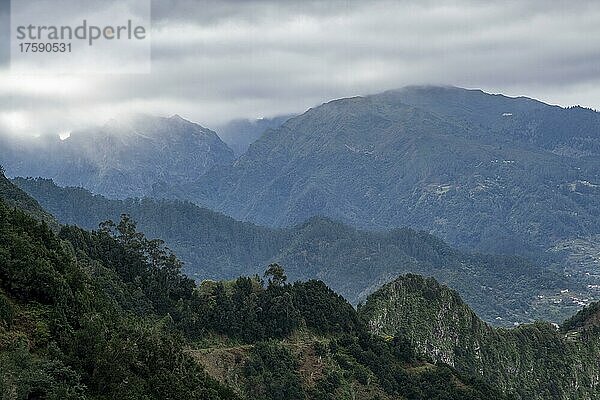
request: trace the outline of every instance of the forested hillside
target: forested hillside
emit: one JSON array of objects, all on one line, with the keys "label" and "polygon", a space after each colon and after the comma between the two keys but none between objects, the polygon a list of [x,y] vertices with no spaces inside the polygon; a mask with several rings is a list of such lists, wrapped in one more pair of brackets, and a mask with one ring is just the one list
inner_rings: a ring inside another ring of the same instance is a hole
[{"label": "forested hillside", "polygon": [[[101,231],[89,232],[73,227],[64,227],[57,238],[45,225],[17,210],[9,209],[0,199],[0,392],[4,399],[224,399],[398,399],[449,400],[504,399],[594,399],[598,375],[598,339],[597,310],[592,309],[574,317],[560,332],[547,323],[496,331],[476,319],[455,293],[421,277],[408,277],[387,286],[372,296],[358,314],[345,300],[318,281],[287,283],[285,272],[278,264],[271,264],[263,277],[240,278],[226,282],[207,281],[198,286],[179,273],[181,263],[157,240],[149,240],[135,230],[131,220],[103,224]],[[457,340],[455,327],[465,327]],[[409,282],[400,290],[394,290],[401,282]],[[496,362],[501,369],[493,369],[488,363]],[[394,337],[381,337],[381,333],[392,333]]]},{"label": "forested hillside", "polygon": [[284,226],[298,224],[315,215],[329,217],[355,226],[381,229],[407,226],[428,231],[460,248],[498,254],[516,254],[538,256],[558,242],[600,233],[600,166],[598,154],[600,139],[600,113],[588,109],[555,107],[526,98],[514,98],[451,87],[413,87],[369,96],[340,99],[312,108],[264,135],[232,165],[212,170],[192,184],[159,189],[155,195],[185,198],[240,219],[265,225]]},{"label": "forested hillside", "polygon": [[[206,399],[236,398],[230,391],[211,380],[184,350],[182,336],[173,330],[173,320],[167,313],[172,312],[177,301],[190,297],[194,283],[179,275],[176,263],[153,242],[139,241],[143,246],[134,251],[124,240],[119,241],[107,234],[94,235],[94,251],[98,256],[111,257],[113,263],[101,263],[71,242],[58,239],[44,223],[39,223],[21,211],[10,209],[0,199],[0,393],[3,399],[132,399],[136,398],[177,399],[185,398]],[[152,250],[152,258],[144,253]]]},{"label": "forested hillside", "polygon": [[[14,182],[34,197],[63,223],[94,229],[101,221],[109,219],[118,220],[123,212],[131,215],[143,232],[152,237],[161,237],[185,262],[184,271],[196,279],[231,279],[241,275],[251,275],[261,272],[264,265],[275,261],[284,264],[291,280],[321,279],[354,304],[364,300],[370,292],[401,274],[411,272],[432,276],[457,289],[486,321],[505,326],[544,318],[559,322],[580,309],[582,300],[589,301],[593,298],[586,286],[573,282],[559,270],[555,271],[547,265],[537,265],[516,257],[474,255],[455,250],[440,240],[426,233],[405,229],[377,232],[362,231],[327,219],[315,218],[293,228],[270,229],[236,221],[223,215],[185,202],[153,200],[149,199],[118,201],[92,195],[83,189],[57,187],[50,180],[18,178]],[[560,293],[569,288],[569,294]]]},{"label": "forested hillside", "polygon": [[388,284],[372,295],[359,313],[368,323],[370,329],[380,335],[406,338],[420,353],[453,366],[460,371],[477,375],[490,384],[500,388],[515,399],[596,399],[600,390],[600,316],[597,303],[582,311],[561,326],[543,322],[521,326],[514,329],[495,329],[480,320],[470,308],[463,302],[458,294],[433,280],[413,275],[407,275]]},{"label": "forested hillside", "polygon": [[[131,220],[125,216],[119,223],[104,223],[99,231],[90,232],[74,227],[64,227],[57,237],[47,226],[0,200],[0,396],[4,399],[99,399],[278,399],[473,399],[503,398],[501,393],[471,376],[458,373],[450,367],[431,363],[415,354],[403,339],[385,341],[370,334],[351,306],[319,281],[289,284],[282,268],[275,264],[267,269],[265,278],[242,278],[229,282],[206,282],[199,287],[180,273],[181,263],[159,240],[149,240],[136,230]],[[215,372],[229,367],[239,372],[234,383]],[[306,365],[313,367],[307,376]]]},{"label": "forested hillside", "polygon": [[0,164],[0,199],[3,199],[6,203],[8,205],[19,208],[40,221],[45,221],[49,226],[55,230],[58,230],[59,225],[55,218],[43,209],[38,202],[22,190],[10,182],[5,176],[3,167]]}]

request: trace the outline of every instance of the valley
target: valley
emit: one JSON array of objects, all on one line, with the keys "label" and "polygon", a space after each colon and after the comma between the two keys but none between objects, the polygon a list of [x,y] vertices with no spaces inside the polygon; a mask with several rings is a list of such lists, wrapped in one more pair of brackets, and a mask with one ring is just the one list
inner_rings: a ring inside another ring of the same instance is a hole
[{"label": "valley", "polygon": [[[559,322],[597,298],[594,290],[558,269],[517,257],[472,254],[454,249],[432,235],[408,229],[372,232],[358,229],[324,218],[313,218],[295,227],[270,229],[238,221],[187,202],[149,199],[110,200],[78,188],[60,188],[49,180],[15,179],[14,183],[38,201],[64,224],[73,224],[86,229],[97,229],[100,223],[109,219],[117,221],[122,213],[130,215],[146,235],[163,238],[168,246],[185,262],[184,271],[199,282],[205,279],[232,279],[240,275],[252,275],[261,272],[262,265],[275,262],[285,265],[291,280],[321,279],[355,305],[364,301],[371,292],[401,274],[412,272],[432,276],[458,290],[485,320],[495,325],[510,326],[542,319]],[[571,296],[585,299],[586,303],[570,301]]]}]

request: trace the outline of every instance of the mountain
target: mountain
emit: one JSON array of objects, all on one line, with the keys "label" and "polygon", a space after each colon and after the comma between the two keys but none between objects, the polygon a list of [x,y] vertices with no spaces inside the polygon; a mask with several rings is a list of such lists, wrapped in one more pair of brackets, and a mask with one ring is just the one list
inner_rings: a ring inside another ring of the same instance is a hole
[{"label": "mountain", "polygon": [[311,109],[263,135],[234,164],[214,169],[186,187],[158,188],[155,196],[184,198],[243,220],[271,226],[291,226],[316,215],[329,217],[358,227],[384,229],[407,226],[428,231],[463,249],[494,253],[539,256],[561,241],[592,237],[600,232],[600,149],[600,113],[578,107],[562,108],[526,98],[514,98],[452,87],[411,87],[369,96],[339,99]]},{"label": "mountain", "polygon": [[600,373],[600,321],[597,303],[579,313],[560,327],[544,322],[526,325],[510,330],[493,328],[481,321],[461,299],[457,293],[431,279],[413,275],[407,275],[387,284],[369,297],[365,306],[360,311],[361,316],[367,320],[371,331],[383,336],[396,336],[406,338],[417,350],[417,354],[426,354],[434,360],[445,363],[464,373],[471,373],[489,384],[499,388],[512,399],[595,399],[600,391],[599,379]]},{"label": "mountain", "polygon": [[188,121],[177,115],[167,118],[139,115],[134,117],[112,120],[103,126],[74,132],[64,140],[48,138],[19,142],[13,141],[0,150],[0,160],[10,176],[41,176],[51,178],[60,184],[85,187],[93,192],[116,198],[123,198],[146,195],[152,191],[153,185],[176,182],[183,184],[195,180],[214,166],[230,164],[234,159],[233,151],[219,139],[216,133],[197,124]]},{"label": "mountain", "polygon": [[286,115],[270,118],[262,118],[254,120],[244,119],[236,119],[215,128],[221,138],[234,152],[237,157],[246,152],[249,146],[254,142],[266,131],[270,129],[275,129],[279,127],[287,120],[294,115]]},{"label": "mountain", "polygon": [[532,148],[541,148],[556,154],[576,158],[583,158],[600,155],[600,119],[596,111],[577,106],[566,108],[548,105],[539,101],[523,97],[513,98],[500,95],[491,95],[478,90],[467,91],[451,87],[408,87],[401,90],[391,91],[386,93],[390,98],[428,111],[459,124],[464,123],[491,130],[495,141],[501,141],[505,135],[508,142],[518,142],[532,145]]},{"label": "mountain", "polygon": [[486,321],[499,325],[508,326],[541,318],[560,321],[594,299],[593,290],[576,282],[552,266],[534,264],[518,257],[479,255],[456,250],[432,235],[408,229],[369,232],[323,218],[314,218],[290,228],[266,228],[239,221],[188,202],[149,199],[109,200],[80,188],[59,188],[51,180],[18,178],[13,181],[37,200],[63,223],[74,224],[87,229],[96,229],[99,223],[107,219],[118,220],[123,212],[136,221],[140,230],[150,237],[161,237],[185,262],[184,272],[196,279],[231,279],[241,275],[252,275],[261,272],[264,265],[274,262],[284,264],[291,280],[321,279],[353,304],[363,301],[369,293],[401,274],[410,272],[433,276],[458,290]]},{"label": "mountain", "polygon": [[89,232],[73,227],[64,227],[57,236],[45,226],[18,209],[10,209],[0,198],[0,394],[8,399],[86,400],[121,399],[174,400],[178,399],[217,400],[265,399],[314,400],[329,398],[482,400],[506,398],[500,391],[471,376],[459,373],[447,365],[435,364],[417,356],[403,339],[389,342],[370,334],[351,306],[321,282],[314,281],[286,284],[284,271],[275,264],[267,269],[268,284],[257,278],[240,278],[230,282],[208,282],[198,287],[180,273],[180,261],[156,240],[147,239],[125,218],[116,225],[106,225],[100,232]]}]

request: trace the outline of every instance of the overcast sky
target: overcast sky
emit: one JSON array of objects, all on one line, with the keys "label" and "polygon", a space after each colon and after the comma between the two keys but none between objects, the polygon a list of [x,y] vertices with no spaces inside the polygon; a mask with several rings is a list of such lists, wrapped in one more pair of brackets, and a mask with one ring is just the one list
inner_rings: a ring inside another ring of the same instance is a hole
[{"label": "overcast sky", "polygon": [[448,84],[510,95],[524,95],[555,104],[568,105],[578,104],[600,109],[600,10],[597,1],[424,1],[230,1],[158,0],[152,6],[152,72],[148,74],[17,75],[0,69],[0,129],[22,135],[66,132],[88,124],[100,123],[120,113],[139,112],[161,115],[177,114],[209,127],[237,117],[253,118],[298,112],[334,98],[373,93],[412,84]]}]

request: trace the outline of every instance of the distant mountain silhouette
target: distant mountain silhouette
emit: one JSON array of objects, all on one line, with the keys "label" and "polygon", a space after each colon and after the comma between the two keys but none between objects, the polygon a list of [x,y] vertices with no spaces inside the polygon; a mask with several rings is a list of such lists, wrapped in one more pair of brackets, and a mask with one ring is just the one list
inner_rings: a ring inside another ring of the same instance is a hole
[{"label": "distant mountain silhouette", "polygon": [[235,152],[236,156],[243,154],[249,147],[256,140],[269,129],[276,129],[294,115],[285,115],[271,118],[263,118],[254,120],[244,119],[235,119],[221,126],[216,127],[216,131],[223,141]]}]

